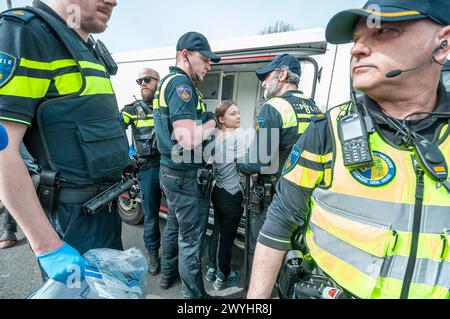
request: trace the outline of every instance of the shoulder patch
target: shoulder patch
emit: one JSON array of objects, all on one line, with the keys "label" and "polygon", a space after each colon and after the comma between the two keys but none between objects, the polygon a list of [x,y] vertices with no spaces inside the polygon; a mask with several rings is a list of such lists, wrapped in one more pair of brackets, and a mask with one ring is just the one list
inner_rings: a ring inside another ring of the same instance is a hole
[{"label": "shoulder patch", "polygon": [[256,121],[256,123],[255,127],[256,131],[258,131],[263,127],[265,123],[265,119],[260,117],[260,119],[259,117]]},{"label": "shoulder patch", "polygon": [[192,99],[193,92],[191,87],[187,85],[181,85],[176,88],[176,91],[178,95],[183,101],[188,102]]},{"label": "shoulder patch", "polygon": [[294,145],[292,150],[287,160],[283,169],[282,175],[284,175],[290,172],[296,165],[300,156],[300,148],[296,145]]},{"label": "shoulder patch", "polygon": [[8,54],[1,51],[0,52],[0,88],[1,88],[9,82],[12,78],[14,73],[17,66],[17,57]]},{"label": "shoulder patch", "polygon": [[15,20],[20,21],[25,24],[27,23],[36,17],[37,16],[33,13],[27,10],[18,9],[14,9],[5,12],[1,14],[1,16],[6,18],[7,19],[11,19]]}]

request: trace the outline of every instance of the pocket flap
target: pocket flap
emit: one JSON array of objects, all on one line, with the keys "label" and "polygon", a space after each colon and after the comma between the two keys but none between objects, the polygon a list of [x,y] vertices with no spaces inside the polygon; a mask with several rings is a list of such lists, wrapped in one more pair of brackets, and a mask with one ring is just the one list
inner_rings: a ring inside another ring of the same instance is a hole
[{"label": "pocket flap", "polygon": [[82,139],[85,142],[92,142],[108,140],[113,139],[120,137],[124,135],[124,131],[122,125],[117,125],[114,121],[120,122],[118,118],[109,118],[107,119],[77,123],[78,128]]}]

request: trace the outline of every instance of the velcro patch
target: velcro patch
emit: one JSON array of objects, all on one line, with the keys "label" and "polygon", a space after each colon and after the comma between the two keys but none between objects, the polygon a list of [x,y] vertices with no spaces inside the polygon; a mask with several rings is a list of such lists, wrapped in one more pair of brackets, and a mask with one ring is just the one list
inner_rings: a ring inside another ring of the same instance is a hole
[{"label": "velcro patch", "polygon": [[284,175],[288,173],[293,170],[293,169],[296,165],[300,157],[300,148],[296,145],[294,145],[289,157],[285,164],[284,168],[283,169],[282,175]]},{"label": "velcro patch", "polygon": [[257,132],[258,131],[263,127],[265,123],[265,119],[263,118],[258,118],[256,122],[255,128]]},{"label": "velcro patch", "polygon": [[24,10],[20,9],[15,9],[3,12],[1,16],[6,18],[7,19],[11,19],[16,21],[20,21],[25,24],[27,23],[36,17],[34,13],[29,11],[24,8]]},{"label": "velcro patch", "polygon": [[9,82],[12,78],[14,73],[17,66],[17,58],[13,56],[6,53],[0,51],[0,88],[1,88]]},{"label": "velcro patch", "polygon": [[188,102],[192,99],[192,89],[190,86],[186,85],[181,85],[176,88],[176,91],[178,95],[183,101]]}]

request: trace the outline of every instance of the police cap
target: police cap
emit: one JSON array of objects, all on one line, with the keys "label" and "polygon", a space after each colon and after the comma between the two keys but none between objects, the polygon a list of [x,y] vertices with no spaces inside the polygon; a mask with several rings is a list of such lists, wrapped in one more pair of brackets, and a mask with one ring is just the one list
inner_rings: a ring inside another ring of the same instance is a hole
[{"label": "police cap", "polygon": [[353,41],[353,31],[356,24],[361,17],[365,17],[378,18],[380,22],[407,21],[428,18],[441,25],[445,26],[450,24],[450,0],[369,0],[362,8],[345,10],[338,13],[331,19],[326,28],[326,38],[328,42],[335,44],[341,44]]},{"label": "police cap", "polygon": [[204,56],[209,58],[212,62],[216,63],[220,62],[221,58],[212,52],[208,41],[206,37],[200,33],[196,32],[188,32],[180,37],[178,41],[176,50],[181,52],[184,48],[189,51],[196,51],[200,53]]},{"label": "police cap", "polygon": [[264,81],[266,75],[274,70],[285,66],[289,67],[289,70],[299,76],[301,75],[301,67],[300,63],[298,59],[292,55],[288,54],[281,54],[276,57],[265,67],[256,71],[256,74],[260,81]]}]

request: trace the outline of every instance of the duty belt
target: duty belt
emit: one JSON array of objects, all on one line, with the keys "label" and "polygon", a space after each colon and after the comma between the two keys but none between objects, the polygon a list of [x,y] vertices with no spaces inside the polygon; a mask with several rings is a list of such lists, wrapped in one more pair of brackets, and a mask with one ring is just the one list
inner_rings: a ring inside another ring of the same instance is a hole
[{"label": "duty belt", "polygon": [[91,199],[100,193],[109,186],[105,186],[102,187],[78,189],[62,188],[59,194],[59,202],[66,204],[83,204]]},{"label": "duty belt", "polygon": [[161,165],[161,170],[165,172],[170,175],[177,177],[184,178],[197,178],[197,175],[198,169],[180,170],[176,170],[163,165]]}]

